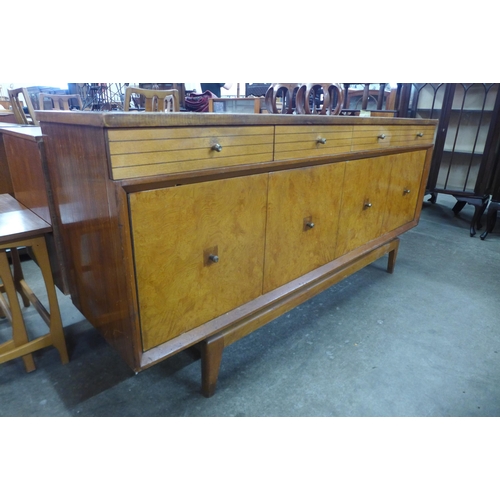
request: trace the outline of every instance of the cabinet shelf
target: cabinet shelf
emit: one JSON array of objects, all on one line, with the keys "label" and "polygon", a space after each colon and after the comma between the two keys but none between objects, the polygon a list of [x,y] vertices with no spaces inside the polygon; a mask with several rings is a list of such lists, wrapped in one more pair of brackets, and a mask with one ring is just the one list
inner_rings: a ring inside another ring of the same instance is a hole
[{"label": "cabinet shelf", "polygon": [[474,152],[470,150],[460,150],[454,149],[456,150],[450,149],[443,149],[443,153],[446,154],[450,154],[467,155],[471,155],[475,156],[480,157],[485,153],[482,152]]}]

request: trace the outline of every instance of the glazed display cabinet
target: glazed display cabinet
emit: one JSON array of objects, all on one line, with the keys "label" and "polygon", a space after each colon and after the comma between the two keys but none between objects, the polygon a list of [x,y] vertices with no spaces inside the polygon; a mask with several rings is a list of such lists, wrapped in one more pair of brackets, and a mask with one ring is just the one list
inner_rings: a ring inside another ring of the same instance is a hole
[{"label": "glazed display cabinet", "polygon": [[476,207],[469,229],[472,237],[476,232],[476,228],[481,227],[480,220],[487,206],[495,170],[495,161],[500,133],[498,119],[500,104],[499,83],[411,83],[408,92],[408,107],[400,112],[401,116],[439,120],[431,169],[427,186],[427,193],[431,195],[430,201],[435,202],[439,193],[450,194],[457,199],[453,210],[457,215],[467,203]]}]

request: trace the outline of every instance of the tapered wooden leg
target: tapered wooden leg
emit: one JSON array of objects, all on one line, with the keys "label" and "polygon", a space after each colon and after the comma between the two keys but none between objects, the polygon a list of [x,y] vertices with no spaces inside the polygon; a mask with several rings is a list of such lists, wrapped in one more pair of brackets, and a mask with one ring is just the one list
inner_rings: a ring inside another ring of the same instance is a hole
[{"label": "tapered wooden leg", "polygon": [[[0,250],[0,275],[8,298],[12,324],[12,337],[14,346],[18,347],[28,343],[29,341],[24,321],[18,300],[16,290],[5,250]],[[27,372],[30,372],[36,369],[32,354],[27,354],[22,357]]]},{"label": "tapered wooden leg", "polygon": [[212,339],[208,339],[201,342],[201,358],[202,380],[202,394],[207,398],[212,396],[215,392],[224,346],[224,341],[223,337]]},{"label": "tapered wooden leg", "polygon": [[394,247],[388,254],[388,263],[387,272],[392,274],[394,271],[397,256],[399,245],[399,239],[395,239],[393,243],[394,243]]}]

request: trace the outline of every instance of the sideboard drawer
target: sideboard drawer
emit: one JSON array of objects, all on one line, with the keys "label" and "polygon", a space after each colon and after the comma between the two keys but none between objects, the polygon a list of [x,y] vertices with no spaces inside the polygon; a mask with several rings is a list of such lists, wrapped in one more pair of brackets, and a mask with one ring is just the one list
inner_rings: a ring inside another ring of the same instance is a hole
[{"label": "sideboard drawer", "polygon": [[432,144],[434,139],[434,126],[395,126],[373,125],[356,127],[353,132],[352,147],[352,151],[357,151],[381,148],[411,146],[425,144]]},{"label": "sideboard drawer", "polygon": [[275,139],[275,150],[274,159],[279,160],[296,159],[323,156],[347,152],[351,151],[352,130],[353,126],[276,126]]},{"label": "sideboard drawer", "polygon": [[116,180],[222,167],[273,161],[274,126],[256,126],[228,127],[204,127],[156,129],[112,129],[108,131],[109,149],[111,162],[112,178]]}]

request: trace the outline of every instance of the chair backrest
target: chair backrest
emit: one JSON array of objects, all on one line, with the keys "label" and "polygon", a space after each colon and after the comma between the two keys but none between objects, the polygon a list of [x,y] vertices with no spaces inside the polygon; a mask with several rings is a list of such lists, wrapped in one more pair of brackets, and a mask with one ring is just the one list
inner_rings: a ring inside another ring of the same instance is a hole
[{"label": "chair backrest", "polygon": [[39,104],[40,110],[45,110],[46,99],[50,102],[50,109],[65,110],[69,110],[72,108],[70,106],[71,102],[75,105],[82,111],[83,105],[82,100],[80,94],[55,94],[39,93]]},{"label": "chair backrest", "polygon": [[[39,123],[36,118],[35,113],[34,107],[28,92],[27,88],[19,88],[15,89],[8,89],[8,93],[12,109],[18,124],[27,125],[34,125],[38,127]],[[28,110],[29,118],[24,111],[24,106],[22,102],[19,98],[20,93],[24,98],[25,104]]]},{"label": "chair backrest", "polygon": [[137,94],[143,96],[145,99],[145,112],[151,112],[155,111],[164,112],[176,112],[180,111],[179,97],[179,93],[177,89],[160,90],[136,88],[128,86],[125,91],[124,111],[130,111],[130,102],[133,94]]}]

